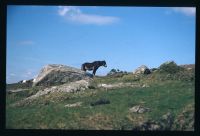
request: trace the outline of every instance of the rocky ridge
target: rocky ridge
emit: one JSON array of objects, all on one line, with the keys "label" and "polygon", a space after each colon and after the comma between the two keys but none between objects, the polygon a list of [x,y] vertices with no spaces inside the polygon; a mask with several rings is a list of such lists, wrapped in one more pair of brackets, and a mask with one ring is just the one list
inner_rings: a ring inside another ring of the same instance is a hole
[{"label": "rocky ridge", "polygon": [[79,69],[73,67],[57,64],[51,64],[42,68],[40,72],[33,83],[33,86],[43,85],[44,86],[54,85],[67,83],[75,81],[87,79],[91,78],[91,74],[85,72]]}]

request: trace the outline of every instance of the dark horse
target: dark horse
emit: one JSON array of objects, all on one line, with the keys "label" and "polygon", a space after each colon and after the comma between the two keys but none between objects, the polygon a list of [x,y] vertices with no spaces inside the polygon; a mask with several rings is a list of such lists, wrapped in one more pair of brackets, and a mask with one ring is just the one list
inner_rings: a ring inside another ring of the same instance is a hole
[{"label": "dark horse", "polygon": [[99,67],[102,66],[107,67],[106,62],[104,61],[95,61],[91,63],[85,62],[87,63],[82,64],[81,70],[85,71],[88,70],[90,71],[93,70],[93,74],[94,76],[96,72]]}]

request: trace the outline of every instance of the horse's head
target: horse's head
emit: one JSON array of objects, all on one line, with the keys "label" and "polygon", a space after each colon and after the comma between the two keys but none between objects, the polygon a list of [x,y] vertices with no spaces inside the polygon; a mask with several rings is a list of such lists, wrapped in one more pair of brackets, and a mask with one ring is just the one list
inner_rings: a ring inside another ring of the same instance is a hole
[{"label": "horse's head", "polygon": [[103,66],[106,67],[107,67],[106,61],[104,61],[106,60],[102,61]]}]

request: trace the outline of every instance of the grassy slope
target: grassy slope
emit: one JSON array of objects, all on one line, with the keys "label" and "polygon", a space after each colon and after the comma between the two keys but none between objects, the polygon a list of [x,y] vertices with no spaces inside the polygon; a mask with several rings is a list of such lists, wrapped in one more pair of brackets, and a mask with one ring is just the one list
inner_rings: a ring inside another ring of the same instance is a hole
[{"label": "grassy slope", "polygon": [[[151,87],[143,88],[124,88],[109,90],[90,89],[85,91],[74,94],[55,93],[43,96],[36,100],[31,104],[18,107],[13,107],[12,104],[21,99],[25,98],[30,94],[29,91],[33,92],[31,88],[28,92],[21,92],[14,94],[7,94],[6,111],[6,128],[19,128],[58,129],[130,129],[139,123],[149,119],[157,120],[164,114],[171,112],[175,117],[179,115],[186,106],[190,105],[194,105],[194,81],[186,81],[168,80],[162,81],[154,79],[157,75],[142,77],[138,78],[131,75],[127,75],[123,77],[114,78],[110,77],[97,78],[94,80],[94,84],[101,83],[127,82],[131,82],[141,84],[148,83]],[[142,105],[151,109],[151,112],[143,113],[145,114],[130,113],[128,109],[135,105]],[[111,103],[106,105],[102,105],[91,107],[90,103],[95,101],[100,98],[104,98],[109,99]],[[63,105],[76,102],[83,102],[82,107],[67,108]]]}]

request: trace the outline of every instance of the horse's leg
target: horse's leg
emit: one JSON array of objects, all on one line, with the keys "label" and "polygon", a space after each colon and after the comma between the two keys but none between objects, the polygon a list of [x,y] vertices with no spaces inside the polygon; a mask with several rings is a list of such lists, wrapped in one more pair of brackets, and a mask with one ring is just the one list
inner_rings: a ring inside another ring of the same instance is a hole
[{"label": "horse's leg", "polygon": [[85,65],[83,64],[81,68],[81,70],[82,70],[86,72]]},{"label": "horse's leg", "polygon": [[99,67],[94,67],[93,71],[93,75],[95,75],[98,68]]}]

